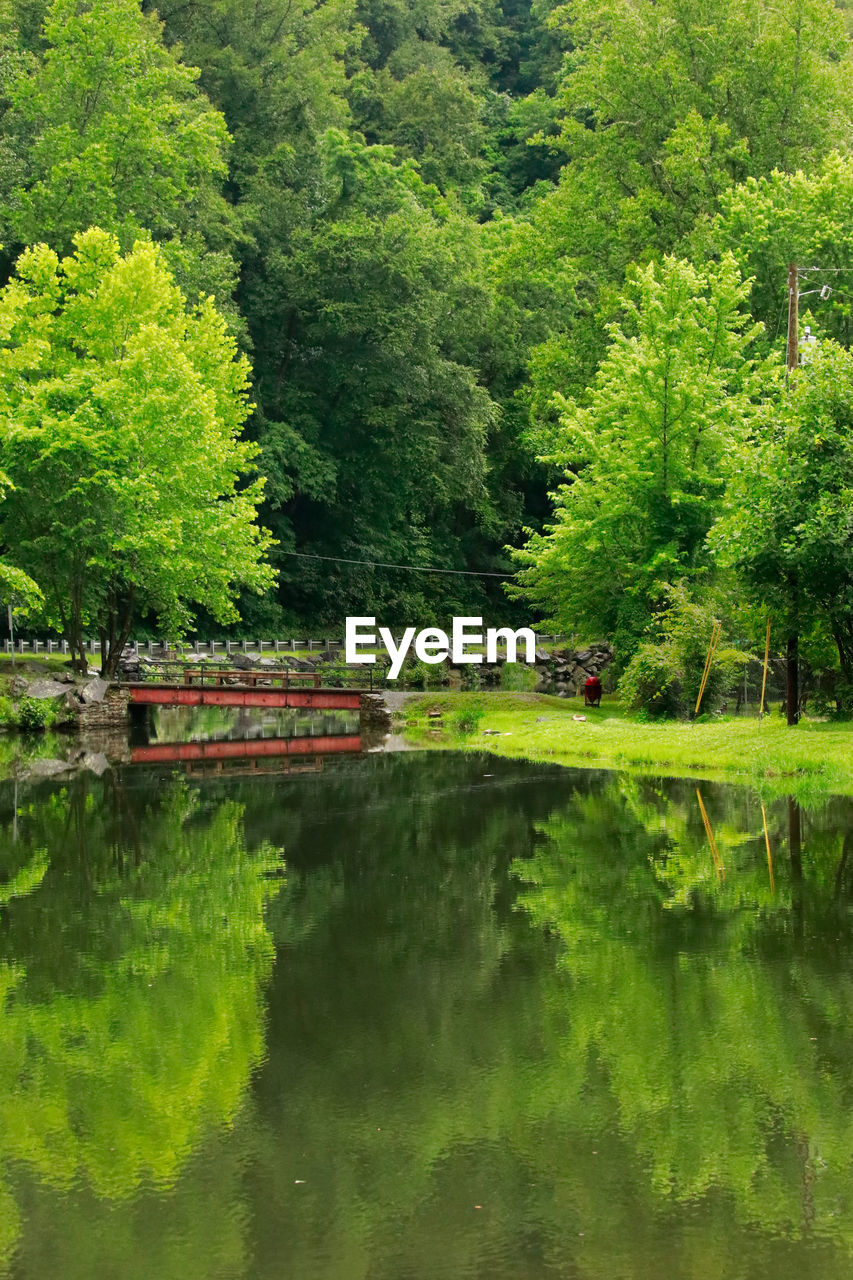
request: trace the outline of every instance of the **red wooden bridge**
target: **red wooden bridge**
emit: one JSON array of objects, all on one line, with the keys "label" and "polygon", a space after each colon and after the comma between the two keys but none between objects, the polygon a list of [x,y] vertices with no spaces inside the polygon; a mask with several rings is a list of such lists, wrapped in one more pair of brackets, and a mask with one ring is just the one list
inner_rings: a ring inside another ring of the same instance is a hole
[{"label": "red wooden bridge", "polygon": [[199,706],[327,709],[360,710],[362,692],[356,688],[323,687],[320,672],[295,672],[289,671],[186,668],[180,681],[156,681],[123,684],[133,704],[165,706]]}]

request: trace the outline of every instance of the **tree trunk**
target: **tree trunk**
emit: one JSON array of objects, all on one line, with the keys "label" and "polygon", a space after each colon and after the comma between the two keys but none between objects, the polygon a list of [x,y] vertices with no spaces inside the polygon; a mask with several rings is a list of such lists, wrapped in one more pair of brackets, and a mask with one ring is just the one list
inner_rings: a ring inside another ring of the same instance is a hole
[{"label": "tree trunk", "polygon": [[799,676],[798,653],[798,634],[789,634],[787,641],[786,664],[786,701],[787,723],[789,727],[797,724],[799,719]]}]

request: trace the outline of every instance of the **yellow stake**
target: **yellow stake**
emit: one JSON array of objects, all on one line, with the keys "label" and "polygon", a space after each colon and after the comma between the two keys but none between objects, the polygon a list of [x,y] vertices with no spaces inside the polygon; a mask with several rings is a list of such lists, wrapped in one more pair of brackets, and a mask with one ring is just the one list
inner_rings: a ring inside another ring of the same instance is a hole
[{"label": "yellow stake", "polygon": [[765,807],[762,803],[762,813],[765,839],[771,891],[771,894],[775,896],[775,885],[772,861]]},{"label": "yellow stake", "polygon": [[722,631],[722,624],[715,620],[713,628],[711,640],[709,647],[702,679],[694,713],[694,716],[698,715],[699,709],[710,672],[713,659]]},{"label": "yellow stake", "polygon": [[765,654],[763,674],[762,689],[760,708],[760,718],[764,713],[764,707],[766,683],[768,669],[771,626],[770,618],[768,616],[766,632]]},{"label": "yellow stake", "polygon": [[720,881],[725,878],[725,870],[721,860],[711,826],[699,788],[697,787],[696,792],[705,829],[711,851],[713,861],[718,879]]}]

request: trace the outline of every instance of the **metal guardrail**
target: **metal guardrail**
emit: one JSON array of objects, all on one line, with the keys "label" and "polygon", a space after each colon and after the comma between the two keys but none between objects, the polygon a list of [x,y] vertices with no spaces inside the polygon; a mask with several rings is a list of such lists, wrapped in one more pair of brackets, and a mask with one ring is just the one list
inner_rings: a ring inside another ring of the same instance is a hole
[{"label": "metal guardrail", "polygon": [[[290,638],[292,639],[199,641],[189,644],[166,645],[157,641],[129,641],[126,649],[152,657],[166,650],[184,657],[230,655],[237,653],[278,654],[282,653],[319,652],[331,653],[343,650],[345,640],[334,638],[310,639]],[[70,653],[68,642],[64,640],[31,638],[27,640],[17,639],[13,648],[16,654],[47,655]],[[562,642],[572,643],[572,636],[535,633],[537,644],[555,645]],[[90,639],[85,642],[86,653],[99,654],[102,646],[98,640]],[[12,641],[7,637],[2,643],[2,651],[9,654],[13,651]]]}]

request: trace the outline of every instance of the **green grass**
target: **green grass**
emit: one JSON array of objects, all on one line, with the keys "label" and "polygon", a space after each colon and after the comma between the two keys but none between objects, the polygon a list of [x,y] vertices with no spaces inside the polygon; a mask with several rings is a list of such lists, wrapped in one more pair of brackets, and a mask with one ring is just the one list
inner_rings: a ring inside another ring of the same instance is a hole
[{"label": "green grass", "polygon": [[[525,693],[490,692],[485,694],[443,693],[417,699],[407,706],[405,714],[409,736],[425,745],[447,749],[484,750],[503,756],[554,762],[574,767],[603,768],[660,776],[687,777],[746,783],[768,790],[807,796],[811,792],[853,794],[853,724],[837,724],[806,720],[790,730],[776,710],[763,719],[720,717],[694,724],[677,722],[641,723],[609,699],[598,709],[584,708],[582,698],[563,700],[548,696]],[[466,699],[478,702],[486,711],[473,733],[460,734],[451,727]],[[439,736],[427,713],[440,709],[449,728]],[[500,730],[500,736],[485,734],[488,729]]]}]

